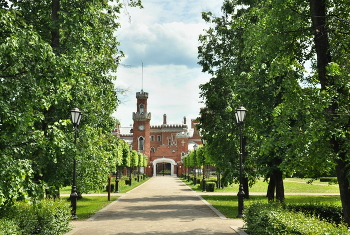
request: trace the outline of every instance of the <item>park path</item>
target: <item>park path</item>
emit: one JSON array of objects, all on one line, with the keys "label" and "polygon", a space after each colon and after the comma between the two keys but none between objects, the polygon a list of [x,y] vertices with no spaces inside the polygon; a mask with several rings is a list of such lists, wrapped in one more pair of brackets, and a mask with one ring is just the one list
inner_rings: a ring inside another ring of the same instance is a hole
[{"label": "park path", "polygon": [[137,234],[143,234],[147,235],[156,234],[202,234],[245,234],[237,228],[244,226],[242,219],[227,219],[219,212],[209,207],[206,202],[179,179],[175,177],[165,176],[161,177],[154,177],[128,193],[122,195],[118,200],[113,202],[89,219],[84,221],[72,221],[73,229],[66,235],[107,235],[122,234],[126,235]]}]

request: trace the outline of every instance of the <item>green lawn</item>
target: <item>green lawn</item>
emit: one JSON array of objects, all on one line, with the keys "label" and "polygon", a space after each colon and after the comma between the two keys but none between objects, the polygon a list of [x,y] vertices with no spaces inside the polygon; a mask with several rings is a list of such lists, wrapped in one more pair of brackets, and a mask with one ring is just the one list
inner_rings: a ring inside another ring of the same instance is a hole
[{"label": "green lawn", "polygon": [[[77,212],[78,220],[83,220],[87,219],[100,210],[112,202],[118,199],[120,197],[115,196],[111,196],[110,201],[107,200],[107,196],[84,196],[83,198],[77,201]],[[62,199],[67,200],[67,203],[71,204],[67,197],[62,197]]]},{"label": "green lawn", "polygon": [[[339,193],[339,189],[338,185],[330,185],[326,182],[320,182],[318,179],[311,184],[307,183],[311,179],[288,178],[283,181],[284,183],[285,193]],[[268,184],[262,180],[258,180],[256,184],[255,184],[250,188],[250,192],[266,193]],[[238,192],[239,184],[233,184],[223,189],[215,189],[215,192]],[[202,190],[199,185],[195,186],[186,180],[182,180],[194,190],[199,192]]]},{"label": "green lawn", "polygon": [[[203,198],[228,218],[236,218],[238,214],[238,203],[237,196],[233,195],[228,196],[220,195],[202,195]],[[300,195],[286,195],[285,200],[286,203],[296,203],[300,204],[305,203],[323,203],[328,204],[341,205],[340,198],[339,196],[322,196]],[[266,196],[262,195],[252,195],[249,199],[245,199],[244,203],[245,207],[250,205],[253,202],[260,201],[267,202]]]},{"label": "green lawn", "polygon": [[[106,195],[104,196],[88,196],[88,194],[84,194],[83,198],[77,201],[77,212],[78,220],[83,220],[87,219],[100,210],[112,202],[118,199],[120,197],[116,196],[111,196],[109,202],[107,197],[107,193],[108,192],[100,190],[102,191],[92,192],[93,193],[101,193]],[[121,181],[119,185],[119,193],[125,193],[137,187],[143,183],[150,179],[151,178],[146,178],[146,179],[139,181],[141,182],[133,181],[131,186],[127,185],[125,185],[124,181]],[[71,186],[67,186],[69,187],[64,187],[60,189],[60,194],[70,194],[71,192]],[[62,197],[65,201],[66,199],[68,204],[69,203],[71,202],[67,200],[69,197]],[[112,179],[111,183],[115,183],[115,179]]]},{"label": "green lawn", "polygon": [[[285,193],[339,193],[338,185],[330,185],[326,182],[320,182],[319,180],[313,181],[313,184],[308,183],[310,179],[289,178],[284,180]],[[238,211],[238,203],[236,195],[201,195],[207,201],[228,218],[236,218]],[[325,196],[303,195],[285,195],[285,203],[309,203],[313,202],[329,204],[341,205],[340,196]],[[260,193],[266,193],[268,184],[262,180],[260,180],[249,189],[251,193],[255,192]],[[244,199],[245,207],[249,206],[253,202],[260,200],[267,203],[267,199],[265,195],[250,195],[250,199]],[[223,189],[215,189],[215,192],[226,192],[237,193],[239,184],[233,184]],[[191,182],[186,181],[188,180],[183,180],[184,184],[185,183],[194,190],[199,192],[203,191],[199,185],[194,186]]]}]

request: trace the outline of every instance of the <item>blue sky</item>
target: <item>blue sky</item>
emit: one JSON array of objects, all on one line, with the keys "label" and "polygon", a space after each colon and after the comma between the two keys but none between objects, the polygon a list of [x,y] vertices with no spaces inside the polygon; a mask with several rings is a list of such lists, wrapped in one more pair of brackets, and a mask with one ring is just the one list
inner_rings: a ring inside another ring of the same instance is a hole
[{"label": "blue sky", "polygon": [[[122,126],[129,126],[132,122],[132,114],[136,109],[136,101],[135,94],[142,89],[142,78],[143,76],[143,90],[149,93],[148,106],[148,111],[152,113],[151,125],[157,125],[162,124],[163,114],[167,114],[168,124],[181,124],[185,115],[188,121],[197,117],[200,109],[203,105],[199,96],[199,85],[205,83],[210,79],[209,75],[201,72],[201,68],[198,64],[197,51],[199,34],[203,33],[203,29],[208,27],[201,18],[201,12],[210,11],[219,16],[222,1],[212,0],[143,0],[144,9],[128,8],[122,12],[121,22],[122,26],[116,33],[121,44],[120,49],[124,52],[125,56],[121,63],[128,66],[120,66],[117,76],[116,87],[128,90],[127,94],[120,98],[122,102],[114,116],[121,121]],[[142,63],[144,67],[142,76]]]}]

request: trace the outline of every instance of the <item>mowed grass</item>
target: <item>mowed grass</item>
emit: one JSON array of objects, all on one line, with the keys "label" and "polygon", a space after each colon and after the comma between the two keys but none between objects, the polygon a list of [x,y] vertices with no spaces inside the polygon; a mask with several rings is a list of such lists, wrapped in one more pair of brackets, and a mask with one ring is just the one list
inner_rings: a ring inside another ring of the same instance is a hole
[{"label": "mowed grass", "polygon": [[[203,200],[204,199],[218,210],[228,218],[236,218],[238,214],[238,203],[237,196],[233,195],[202,195]],[[303,195],[286,195],[285,200],[286,203],[300,204],[311,203],[323,203],[328,204],[341,205],[340,196],[325,196]],[[258,201],[267,202],[266,196],[262,195],[251,195],[249,199],[245,199],[244,202],[245,208],[254,202]]]},{"label": "mowed grass", "polygon": [[[234,193],[234,195],[202,195],[203,198],[228,218],[236,218],[238,214],[238,199],[236,195],[239,185],[237,184],[233,184],[223,189],[215,189],[215,192]],[[308,183],[310,179],[288,178],[284,180],[285,193],[318,193],[322,194],[330,193],[339,194],[339,190],[338,185],[330,185],[326,182],[320,182],[319,180],[315,180],[312,184]],[[323,203],[328,204],[341,205],[340,196],[311,195],[285,195],[285,203],[292,203],[302,204],[309,203]],[[245,207],[249,206],[253,202],[260,201],[267,202],[266,193],[268,184],[262,180],[260,180],[250,188],[250,193],[260,193],[263,195],[250,195],[250,198],[244,200]],[[197,192],[201,192],[202,188],[198,185],[194,186],[191,182],[184,180],[187,185]]]},{"label": "mowed grass", "polygon": [[[105,194],[105,196],[88,196],[88,194],[83,194],[83,198],[77,201],[77,212],[78,220],[84,220],[89,218],[103,208],[119,198],[119,196],[110,196],[110,201],[108,201],[107,191],[100,191],[95,192],[93,193],[98,193]],[[146,179],[139,181],[141,182],[134,181],[132,182],[132,186],[120,184],[119,191],[119,193],[125,193],[137,187],[143,183],[150,179],[151,178],[146,178]],[[69,187],[64,187],[60,189],[60,194],[70,194],[71,192],[71,186],[67,186]],[[67,203],[72,203],[68,200],[68,196],[65,197],[61,197],[62,199],[67,200]]]},{"label": "mowed grass", "polygon": [[[84,196],[83,198],[77,201],[77,211],[76,213],[78,217],[78,220],[84,220],[89,218],[97,212],[112,202],[118,199],[120,197],[116,196],[111,196],[109,202],[107,196]],[[70,197],[62,197],[62,199],[67,200],[67,203],[72,203],[67,199]]]},{"label": "mowed grass", "polygon": [[[285,178],[284,181],[284,185],[285,193],[339,193],[339,189],[338,185],[331,185],[327,182],[321,182],[318,180],[313,181],[313,183],[309,184],[310,179],[290,178]],[[263,193],[267,192],[268,183],[260,179],[250,188],[250,192]],[[233,184],[228,186],[223,189],[215,189],[215,192],[238,192],[239,184]],[[183,180],[184,182],[194,190],[199,192],[202,190],[199,184],[195,186],[190,182]]]}]

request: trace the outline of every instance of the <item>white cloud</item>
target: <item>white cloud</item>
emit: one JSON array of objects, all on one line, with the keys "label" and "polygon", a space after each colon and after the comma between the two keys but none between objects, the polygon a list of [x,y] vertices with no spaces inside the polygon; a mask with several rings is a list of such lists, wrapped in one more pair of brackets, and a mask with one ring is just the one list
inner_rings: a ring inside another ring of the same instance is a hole
[{"label": "white cloud", "polygon": [[157,125],[162,124],[163,114],[167,114],[168,123],[175,124],[181,124],[185,115],[188,121],[198,116],[199,110],[204,105],[200,103],[199,92],[199,85],[209,81],[209,75],[201,73],[201,68],[197,63],[197,57],[198,37],[207,26],[201,18],[201,11],[210,11],[219,15],[222,2],[210,0],[148,0],[143,2],[145,9],[128,8],[127,12],[132,18],[130,23],[126,14],[121,19],[122,26],[117,33],[123,51],[126,55],[121,64],[131,65],[132,68],[120,67],[116,86],[122,88],[130,88],[127,96],[122,98],[123,103],[119,107],[115,115],[125,127],[132,123],[132,114],[136,109],[136,92],[142,90],[142,74],[141,63],[144,62],[143,83],[143,90],[149,93],[148,106],[148,111],[152,113],[151,125]]},{"label": "white cloud", "polygon": [[[168,123],[175,124],[181,124],[184,116],[189,120],[198,117],[199,109],[204,105],[200,103],[199,92],[199,84],[203,84],[209,80],[209,76],[201,73],[199,68],[194,68],[190,69],[183,66],[169,65],[167,66],[151,66],[144,68],[144,85],[143,90],[149,93],[148,104],[148,111],[152,113],[151,125],[157,125],[162,124],[163,114],[167,114]],[[121,68],[118,74],[119,77],[116,83],[117,87],[129,88],[128,96],[124,98],[123,102],[119,107],[115,115],[121,122],[123,127],[132,124],[132,112],[136,112],[136,93],[142,89],[142,79],[141,68]]]},{"label": "white cloud", "polygon": [[124,35],[119,37],[121,42],[121,48],[128,57],[122,62],[129,65],[140,65],[141,60],[148,65],[164,65],[169,64],[182,65],[186,65],[189,67],[193,67],[197,66],[197,57],[198,37],[203,31],[205,24],[185,24],[181,22],[171,22],[173,23],[159,24],[155,24],[148,26],[142,23],[137,23],[130,25],[130,27],[124,31]]}]

